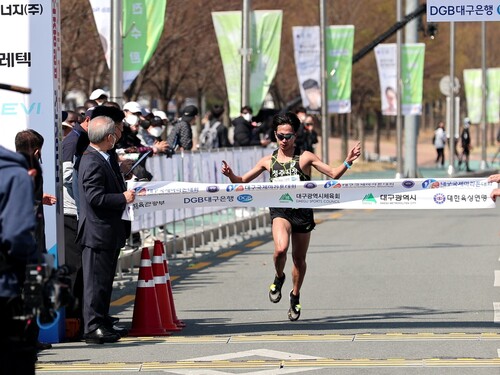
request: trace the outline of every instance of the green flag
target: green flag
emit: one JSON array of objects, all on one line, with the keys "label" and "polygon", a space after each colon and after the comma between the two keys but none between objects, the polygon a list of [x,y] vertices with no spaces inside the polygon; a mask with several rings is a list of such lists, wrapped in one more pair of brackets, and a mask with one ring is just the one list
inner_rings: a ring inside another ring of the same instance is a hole
[{"label": "green flag", "polygon": [[124,76],[123,89],[126,90],[151,58],[156,48],[164,27],[166,0],[124,0],[123,5],[123,30],[125,37],[123,40],[123,74]]},{"label": "green flag", "polygon": [[354,37],[354,26],[348,25],[346,26],[329,26],[326,35],[326,54],[327,58],[326,65],[328,77],[327,91],[328,113],[351,113],[351,92],[352,70],[352,64]]},{"label": "green flag", "polygon": [[402,104],[402,111],[404,115],[420,115],[422,111],[423,85],[423,79],[425,55],[425,44],[421,43],[414,44],[404,44],[402,47],[401,70],[401,75],[403,87]]},{"label": "green flag", "polygon": [[482,110],[482,73],[480,69],[464,69],[463,73],[464,77],[464,83],[468,117],[473,124],[478,124],[481,122]]},{"label": "green flag", "polygon": [[496,123],[500,122],[500,68],[489,68],[487,71],[488,94],[487,97],[487,123]]},{"label": "green flag", "polygon": [[[250,103],[243,103],[243,105],[250,105],[255,113],[260,109],[276,73],[279,57],[281,37],[282,11],[253,11],[251,18],[251,46],[252,51],[250,69]],[[230,110],[230,117],[236,117],[240,114],[241,102],[241,56],[240,51],[242,44],[242,13],[238,10],[228,12],[212,12],[212,17],[219,47],[225,77]]]}]

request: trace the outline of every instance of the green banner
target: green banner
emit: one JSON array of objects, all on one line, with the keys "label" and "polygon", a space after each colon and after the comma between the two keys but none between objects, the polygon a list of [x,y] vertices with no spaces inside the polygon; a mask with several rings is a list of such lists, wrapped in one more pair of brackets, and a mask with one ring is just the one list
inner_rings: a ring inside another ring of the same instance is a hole
[{"label": "green banner", "polygon": [[464,81],[465,93],[467,105],[467,111],[468,117],[473,124],[478,124],[481,122],[482,110],[482,74],[481,69],[464,69],[463,73],[464,77]]},{"label": "green banner", "polygon": [[354,42],[354,26],[348,25],[346,26],[329,26],[326,35],[326,66],[328,75],[327,84],[327,91],[328,113],[351,113],[351,93],[352,71],[353,46]]},{"label": "green banner", "polygon": [[[281,38],[282,11],[253,11],[251,18],[251,47],[252,51],[250,69],[250,103],[243,103],[243,105],[251,105],[255,115],[261,107],[273,79],[276,73],[279,57]],[[219,47],[225,77],[230,110],[230,117],[234,118],[240,115],[241,101],[241,56],[240,52],[242,44],[242,13],[238,10],[228,12],[212,12],[212,17]]]},{"label": "green banner", "polygon": [[123,88],[124,92],[130,85],[150,59],[155,51],[164,27],[165,12],[167,0],[123,0],[123,32],[125,36],[123,40],[123,73],[124,77]]},{"label": "green banner", "polygon": [[487,123],[496,123],[500,122],[500,68],[488,68],[487,71],[487,77],[488,91],[487,100]]},{"label": "green banner", "polygon": [[421,43],[414,44],[404,44],[402,47],[401,68],[402,87],[402,111],[404,115],[420,115],[422,112],[423,86],[423,80],[425,56],[425,44]]}]

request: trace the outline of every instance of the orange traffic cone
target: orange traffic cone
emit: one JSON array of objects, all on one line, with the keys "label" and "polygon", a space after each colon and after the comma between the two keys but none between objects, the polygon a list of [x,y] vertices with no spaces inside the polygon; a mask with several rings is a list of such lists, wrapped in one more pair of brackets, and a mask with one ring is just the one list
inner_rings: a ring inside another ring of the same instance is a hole
[{"label": "orange traffic cone", "polygon": [[164,329],[168,331],[179,331],[182,329],[176,325],[173,320],[171,307],[167,289],[165,270],[163,260],[162,242],[157,239],[154,243],[154,248],[152,264],[152,269],[155,285],[156,294],[157,298],[161,322]]},{"label": "orange traffic cone", "polygon": [[160,242],[162,251],[164,267],[165,267],[165,272],[167,291],[170,304],[173,321],[177,326],[182,328],[186,326],[186,325],[183,321],[179,320],[176,314],[175,306],[173,296],[170,277],[168,267],[168,261],[166,255],[163,245],[164,244]]},{"label": "orange traffic cone", "polygon": [[142,250],[140,267],[136,292],[133,316],[132,323],[132,327],[129,333],[130,336],[166,336],[171,335],[162,327],[156,294],[149,250],[146,246]]}]

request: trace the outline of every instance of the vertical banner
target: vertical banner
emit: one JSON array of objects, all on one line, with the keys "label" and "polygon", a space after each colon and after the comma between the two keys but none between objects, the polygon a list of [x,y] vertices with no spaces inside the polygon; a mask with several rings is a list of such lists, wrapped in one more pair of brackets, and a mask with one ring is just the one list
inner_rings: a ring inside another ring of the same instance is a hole
[{"label": "vertical banner", "polygon": [[464,69],[463,73],[465,93],[467,106],[467,113],[470,120],[472,124],[478,124],[481,122],[482,110],[482,74],[481,69]]},{"label": "vertical banner", "polygon": [[[250,104],[255,114],[261,107],[276,72],[279,59],[281,37],[282,11],[253,11],[251,17],[251,46],[252,52],[250,70]],[[239,116],[241,105],[241,56],[240,51],[242,43],[242,11],[230,11],[228,12],[212,12],[212,18],[221,56],[226,84],[230,110],[229,116],[233,118]]]},{"label": "vertical banner", "polygon": [[381,93],[381,110],[383,115],[388,116],[393,116],[397,115],[397,106],[398,94],[397,79],[396,44],[380,44],[374,48],[377,66]]},{"label": "vertical banner", "polygon": [[320,69],[320,31],[319,26],[296,26],[292,28],[294,47],[294,55],[297,75],[303,106],[307,108],[308,112],[317,113],[321,113],[321,93],[320,84],[321,80]]},{"label": "vertical banner", "polygon": [[403,115],[422,115],[423,85],[423,79],[425,56],[425,44],[421,43],[416,43],[414,44],[404,44],[402,50],[402,71],[401,75],[403,83],[402,104],[402,109]]},{"label": "vertical banner", "polygon": [[487,82],[488,86],[487,93],[487,123],[500,123],[500,68],[488,68],[487,71]]},{"label": "vertical banner", "polygon": [[256,114],[261,107],[269,90],[269,88],[275,76],[277,71],[280,53],[282,22],[282,10],[269,11],[264,10],[252,12],[252,21],[251,42],[252,54],[250,74],[250,105]]},{"label": "vertical banner", "polygon": [[[403,88],[402,99],[402,115],[420,115],[422,111],[423,83],[423,75],[425,56],[425,45],[422,43],[406,44],[402,46],[401,71],[402,84]],[[395,116],[397,113],[397,103],[399,96],[397,85],[397,51],[396,44],[380,44],[375,48],[375,52],[379,77],[381,93],[382,114]]]},{"label": "vertical banner", "polygon": [[123,30],[125,37],[123,40],[123,91],[127,89],[150,59],[155,51],[164,28],[165,13],[167,0],[124,0],[123,5]]},{"label": "vertical banner", "polygon": [[[481,122],[482,114],[482,69],[464,69],[463,73],[466,99],[467,103],[467,113],[469,118],[473,124],[478,124]],[[487,71],[487,82],[488,86],[487,95],[487,123],[498,123],[500,120],[500,68],[489,68]]]},{"label": "vertical banner", "polygon": [[240,52],[242,35],[242,17],[240,11],[232,11],[228,12],[212,12],[212,18],[217,39],[221,56],[228,97],[230,111],[229,116],[232,118],[239,116],[241,105],[241,56]]},{"label": "vertical banner", "polygon": [[346,26],[329,26],[326,33],[326,64],[328,84],[327,96],[328,108],[329,113],[351,113],[351,92],[352,70],[352,65],[354,38],[354,26],[348,25]]},{"label": "vertical banner", "polygon": [[110,26],[111,22],[111,0],[90,0],[90,3],[100,40],[103,50],[105,59],[107,63],[108,68],[111,68],[110,57],[111,56],[110,51],[111,44],[110,38],[111,30]]},{"label": "vertical banner", "polygon": [[3,5],[0,14],[0,33],[5,36],[10,35],[15,30],[15,37],[3,37],[0,43],[1,48],[0,69],[0,83],[31,88],[31,94],[23,94],[6,90],[0,90],[0,144],[15,151],[14,139],[17,133],[28,128],[35,130],[44,137],[42,168],[44,181],[44,192],[57,197],[57,205],[44,207],[47,249],[52,253],[57,252],[57,229],[56,211],[62,215],[62,198],[59,174],[59,147],[61,139],[60,121],[60,37],[59,0],[38,0],[36,4],[29,0],[18,0],[15,5]]}]

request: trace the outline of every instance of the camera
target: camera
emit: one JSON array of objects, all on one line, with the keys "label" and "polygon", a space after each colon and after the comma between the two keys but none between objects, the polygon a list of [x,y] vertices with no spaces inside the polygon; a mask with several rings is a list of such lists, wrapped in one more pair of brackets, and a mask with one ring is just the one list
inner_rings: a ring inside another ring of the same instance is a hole
[{"label": "camera", "polygon": [[38,316],[41,323],[51,323],[56,317],[56,311],[62,307],[68,307],[73,308],[75,301],[70,289],[71,281],[69,277],[71,273],[70,267],[64,265],[56,269],[49,271],[46,265],[40,264],[32,264],[27,266],[26,280],[25,280],[23,296],[25,312],[25,316]]}]

